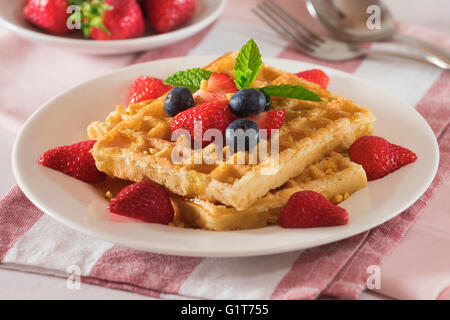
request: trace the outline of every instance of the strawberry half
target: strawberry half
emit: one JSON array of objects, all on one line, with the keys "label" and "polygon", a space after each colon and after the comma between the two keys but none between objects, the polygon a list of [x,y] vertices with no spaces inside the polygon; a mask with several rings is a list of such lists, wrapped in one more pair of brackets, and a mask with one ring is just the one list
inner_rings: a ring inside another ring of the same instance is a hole
[{"label": "strawberry half", "polygon": [[149,22],[156,31],[160,33],[164,33],[175,29],[189,20],[195,12],[197,5],[196,0],[146,0],[145,5]]},{"label": "strawberry half", "polygon": [[311,82],[315,83],[319,85],[324,89],[326,89],[329,83],[329,78],[326,73],[319,69],[310,69],[312,70],[308,70],[301,72],[295,74],[295,75],[308,81]]},{"label": "strawberry half", "polygon": [[106,178],[105,174],[99,171],[95,165],[95,161],[90,151],[95,143],[95,140],[90,140],[72,144],[74,145],[61,146],[50,149],[40,156],[38,161],[40,164],[64,173],[75,178],[88,183],[97,183],[101,182]]},{"label": "strawberry half", "polygon": [[213,73],[208,80],[203,80],[201,88],[192,95],[196,101],[199,96],[201,103],[219,100],[225,100],[228,93],[234,93],[238,91],[235,83],[231,77],[227,74],[221,73]]},{"label": "strawberry half", "polygon": [[363,166],[369,181],[381,178],[391,173],[408,164],[413,162],[417,159],[417,155],[408,149],[391,143],[383,138],[375,136],[364,136],[354,142],[349,149],[349,156],[352,161]]},{"label": "strawberry half", "polygon": [[156,78],[152,78],[147,76],[141,76],[134,80],[130,86],[128,96],[128,104],[137,103],[145,100],[152,99],[156,99],[172,89],[173,88],[171,85],[167,85],[161,80]]},{"label": "strawberry half", "polygon": [[154,223],[167,224],[173,220],[174,214],[174,210],[169,197],[163,188],[159,185],[151,181],[144,181],[132,184],[122,189],[110,203],[107,209],[112,213],[113,213],[147,222]]},{"label": "strawberry half", "polygon": [[232,78],[228,74],[222,73],[213,73],[207,82],[207,91],[210,91],[218,93],[234,93],[238,90],[235,83]]},{"label": "strawberry half", "polygon": [[279,216],[279,226],[286,228],[302,228],[319,227],[344,225],[348,223],[348,214],[346,210],[334,204],[328,200],[322,195],[313,191],[306,190],[294,193],[290,198]]},{"label": "strawberry half", "polygon": [[260,113],[249,117],[247,119],[254,121],[260,129],[266,129],[268,139],[271,135],[271,129],[280,129],[284,122],[286,114],[286,109],[280,109],[278,110],[273,110],[265,112]]},{"label": "strawberry half", "polygon": [[[223,134],[228,126],[233,120],[235,118],[229,109],[227,101],[214,101],[210,102],[207,102],[179,113],[169,121],[172,132],[178,129],[183,129],[188,130],[192,140],[197,136],[202,138],[202,146],[206,146],[213,141],[203,140],[203,135],[207,129],[217,129]],[[194,131],[195,123],[201,122],[201,131],[196,132]]]}]

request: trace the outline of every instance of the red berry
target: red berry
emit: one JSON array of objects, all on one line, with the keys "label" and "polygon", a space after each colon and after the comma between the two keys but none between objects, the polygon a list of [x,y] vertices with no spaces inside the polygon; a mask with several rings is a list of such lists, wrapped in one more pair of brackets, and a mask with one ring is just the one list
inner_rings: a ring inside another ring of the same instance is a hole
[{"label": "red berry", "polygon": [[302,72],[296,73],[297,76],[311,82],[313,82],[319,85],[324,89],[326,89],[329,83],[329,78],[326,73],[319,69],[310,69],[312,70],[307,70]]},{"label": "red berry", "polygon": [[70,32],[66,23],[69,15],[66,11],[69,3],[65,0],[49,0],[45,1],[39,0],[28,0],[23,10],[23,14],[26,20],[35,25],[49,32],[56,34],[64,34]]},{"label": "red berry", "polygon": [[146,0],[145,4],[148,17],[150,23],[157,32],[162,33],[173,30],[188,21],[193,15],[196,9],[196,0]]},{"label": "red berry", "polygon": [[213,73],[207,81],[207,85],[203,88],[196,91],[193,95],[194,99],[199,100],[195,99],[199,96],[201,103],[227,99],[227,93],[234,93],[238,91],[235,83],[233,79],[229,75],[222,73]]},{"label": "red berry", "polygon": [[[197,136],[202,138],[205,131],[209,129],[218,129],[223,134],[228,126],[233,120],[235,118],[229,109],[227,101],[214,101],[210,102],[207,102],[179,113],[169,121],[172,132],[178,129],[183,129],[188,130],[192,140]],[[201,121],[201,132],[194,132],[194,123]],[[203,146],[207,145],[213,141],[202,140],[202,144]]]},{"label": "red berry", "polygon": [[[104,3],[112,7],[112,10],[108,10],[99,16],[87,14],[86,15],[87,24],[91,26],[89,34],[90,37],[96,40],[114,40],[134,38],[142,35],[145,30],[145,22],[141,8],[135,0],[105,0]],[[103,26],[109,31],[107,32],[101,30],[96,24],[96,19],[101,18]]]},{"label": "red berry", "polygon": [[136,103],[146,100],[151,99],[156,99],[164,94],[173,88],[171,85],[164,84],[162,80],[156,78],[152,78],[147,76],[141,76],[133,81],[129,88],[128,101],[129,104]]},{"label": "red berry", "polygon": [[348,214],[346,210],[334,204],[328,200],[322,195],[313,191],[306,190],[294,193],[290,198],[279,216],[279,226],[286,228],[300,228],[319,227],[344,225],[348,223]]},{"label": "red berry", "polygon": [[257,124],[260,129],[267,129],[267,137],[271,137],[271,129],[280,129],[284,122],[286,114],[286,109],[280,109],[278,110],[274,110],[260,113],[247,118],[248,119],[253,121]]},{"label": "red berry", "polygon": [[207,91],[210,91],[218,93],[234,93],[238,91],[236,85],[234,81],[228,74],[222,73],[213,73],[208,80]]},{"label": "red berry", "polygon": [[215,101],[222,100],[226,100],[226,94],[222,93],[218,93],[213,91],[207,91],[202,89],[198,89],[193,95],[194,100],[198,102],[199,101],[202,103]]},{"label": "red berry", "polygon": [[38,162],[47,167],[51,168],[88,183],[95,183],[102,182],[105,178],[105,174],[99,171],[95,165],[95,161],[90,151],[95,143],[95,140],[89,140],[73,144],[74,145],[61,146],[50,149],[40,156]]},{"label": "red berry", "polygon": [[147,222],[154,223],[167,224],[173,220],[174,214],[174,210],[168,195],[161,186],[151,181],[144,181],[132,184],[122,189],[110,203],[108,207],[109,212],[140,220]]},{"label": "red berry", "polygon": [[417,158],[416,154],[406,148],[393,144],[383,138],[375,136],[364,136],[354,142],[349,149],[349,155],[352,161],[363,166],[369,181],[381,178],[389,174],[410,163],[414,162]]}]

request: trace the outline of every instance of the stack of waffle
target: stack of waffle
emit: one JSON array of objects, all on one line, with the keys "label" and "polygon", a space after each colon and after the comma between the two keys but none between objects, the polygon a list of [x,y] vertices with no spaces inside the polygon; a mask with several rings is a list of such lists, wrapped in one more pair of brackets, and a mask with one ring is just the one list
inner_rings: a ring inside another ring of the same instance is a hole
[{"label": "stack of waffle", "polygon": [[[119,106],[104,122],[94,122],[88,128],[89,138],[98,140],[92,151],[98,169],[113,177],[136,182],[149,179],[163,185],[170,193],[176,212],[174,225],[196,227],[212,230],[229,230],[259,228],[276,222],[280,212],[292,194],[301,190],[313,190],[322,194],[333,202],[338,203],[367,184],[367,179],[362,167],[352,162],[345,154],[349,146],[359,137],[371,134],[374,117],[370,111],[294,75],[263,64],[262,68],[252,86],[261,87],[273,84],[284,84],[301,85],[318,94],[322,101],[318,102],[276,97],[272,97],[272,109],[286,109],[285,122],[279,132],[279,153],[258,158],[256,163],[237,164],[232,161],[217,160],[212,163],[197,163],[188,157],[181,162],[172,161],[173,150],[183,139],[171,141],[170,119],[163,110],[164,96],[152,101],[147,101],[124,108]],[[204,68],[210,71],[225,73],[234,78],[233,66],[237,53],[230,53],[221,57]],[[214,144],[202,148],[209,155]],[[245,159],[249,158],[248,153],[240,155]],[[227,145],[222,152],[227,155]],[[266,141],[269,150],[271,143]]]}]

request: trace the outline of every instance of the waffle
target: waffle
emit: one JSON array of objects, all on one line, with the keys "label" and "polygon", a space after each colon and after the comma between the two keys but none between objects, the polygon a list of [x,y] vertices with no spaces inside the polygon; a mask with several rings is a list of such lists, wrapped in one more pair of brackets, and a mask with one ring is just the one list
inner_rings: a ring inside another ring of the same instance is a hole
[{"label": "waffle", "polygon": [[134,115],[141,109],[145,106],[150,104],[154,100],[146,100],[135,104],[131,104],[126,108],[120,105],[118,105],[114,111],[109,114],[103,122],[99,121],[95,121],[90,124],[87,129],[87,134],[90,139],[97,140],[104,135],[113,128],[119,123],[125,120]]},{"label": "waffle", "polygon": [[[286,84],[301,85],[318,94],[323,101],[319,102],[273,97],[273,109],[286,109],[286,120],[279,133],[279,157],[270,156],[258,160],[256,164],[237,164],[221,161],[217,161],[212,164],[192,164],[189,160],[182,163],[174,163],[171,159],[172,151],[181,141],[170,141],[171,132],[163,106],[164,96],[157,99],[143,106],[134,114],[129,116],[99,138],[92,151],[98,169],[111,176],[133,181],[139,181],[150,179],[162,185],[175,194],[182,196],[225,205],[241,211],[248,209],[271,190],[278,188],[301,173],[310,165],[322,159],[332,151],[344,151],[358,138],[371,133],[374,117],[369,110],[358,106],[352,102],[291,74],[268,66],[264,64],[252,86],[259,87],[271,84]],[[232,53],[219,58],[204,68],[216,72],[222,72],[234,77],[233,68],[236,53]],[[214,148],[211,143],[207,148]],[[267,175],[262,172],[273,172]],[[226,153],[228,146],[222,151]]]},{"label": "waffle", "polygon": [[240,211],[234,208],[198,199],[188,199],[178,196],[172,197],[176,213],[173,225],[182,227],[186,226],[218,231],[261,228],[277,222],[279,214],[293,193],[303,190],[312,190],[322,194],[333,203],[338,203],[346,199],[354,192],[364,187],[367,183],[366,175],[362,167],[355,163],[351,162],[349,158],[338,153],[332,153],[330,157],[324,159],[317,163],[310,166],[299,176],[290,180],[281,187],[271,191],[250,208]]}]

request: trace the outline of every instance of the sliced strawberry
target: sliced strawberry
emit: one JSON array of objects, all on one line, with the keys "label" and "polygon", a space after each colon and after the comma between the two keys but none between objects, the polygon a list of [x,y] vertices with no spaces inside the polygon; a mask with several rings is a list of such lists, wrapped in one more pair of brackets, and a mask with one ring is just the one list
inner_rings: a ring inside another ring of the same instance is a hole
[{"label": "sliced strawberry", "polygon": [[288,228],[302,228],[319,227],[344,225],[348,223],[348,214],[346,210],[334,204],[328,200],[322,195],[313,191],[306,190],[294,193],[290,198],[279,217],[279,223],[281,227]]},{"label": "sliced strawberry", "polygon": [[[201,144],[205,146],[212,142],[212,141],[203,140],[203,135],[207,129],[217,129],[223,134],[228,125],[232,122],[235,117],[234,116],[229,109],[227,101],[215,101],[211,102],[207,102],[179,113],[169,121],[172,132],[178,129],[183,129],[188,130],[192,140],[197,136],[202,138]],[[195,123],[198,123],[201,122],[201,131],[194,132]]]},{"label": "sliced strawberry", "polygon": [[108,207],[109,211],[113,213],[147,222],[154,223],[167,224],[173,220],[174,214],[174,210],[168,195],[161,186],[151,181],[144,181],[132,184],[122,189],[110,203]]},{"label": "sliced strawberry", "polygon": [[193,94],[193,96],[196,102],[201,103],[227,99],[227,94],[233,93],[237,92],[237,88],[233,80],[229,75],[222,73],[213,73],[208,80],[203,80],[202,83],[201,88]]},{"label": "sliced strawberry", "polygon": [[90,140],[72,144],[74,145],[61,146],[50,149],[40,156],[39,161],[40,164],[64,173],[77,179],[90,183],[96,183],[101,182],[106,178],[105,174],[99,171],[95,165],[95,161],[90,151],[95,143],[95,140]]},{"label": "sliced strawberry", "polygon": [[271,137],[271,129],[280,129],[284,122],[286,114],[286,109],[278,109],[260,113],[249,117],[247,119],[254,121],[260,129],[267,129],[267,137]]},{"label": "sliced strawberry", "polygon": [[315,83],[319,85],[324,89],[326,89],[329,83],[329,78],[326,73],[319,69],[310,69],[312,70],[307,70],[302,72],[296,73],[297,76],[311,82]]},{"label": "sliced strawberry", "polygon": [[236,85],[232,78],[227,74],[223,73],[213,73],[210,77],[207,83],[207,91],[219,93],[234,93],[238,90],[237,89]]},{"label": "sliced strawberry", "polygon": [[222,100],[226,100],[226,94],[222,93],[217,93],[212,91],[208,91],[201,89],[197,90],[193,95],[194,100],[198,103],[202,104],[202,103],[215,101]]}]

